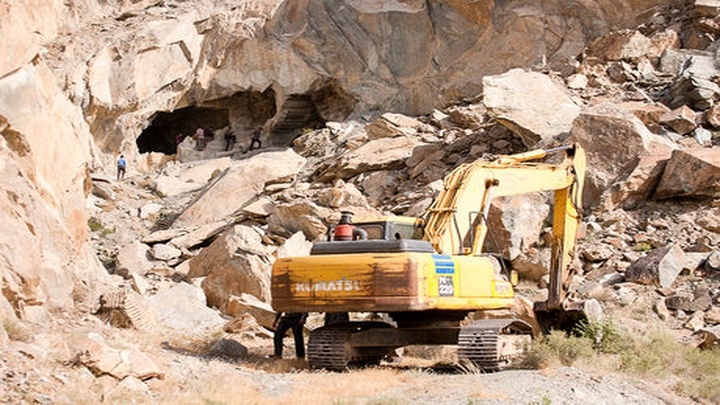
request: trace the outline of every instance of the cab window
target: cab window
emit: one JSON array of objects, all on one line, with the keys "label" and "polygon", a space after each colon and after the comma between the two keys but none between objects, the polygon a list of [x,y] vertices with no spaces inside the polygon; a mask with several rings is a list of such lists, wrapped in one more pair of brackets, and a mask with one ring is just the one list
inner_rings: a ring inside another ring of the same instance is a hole
[{"label": "cab window", "polygon": [[358,224],[357,226],[367,232],[367,238],[370,240],[384,239],[384,234],[383,230],[384,230],[383,226],[379,224]]}]

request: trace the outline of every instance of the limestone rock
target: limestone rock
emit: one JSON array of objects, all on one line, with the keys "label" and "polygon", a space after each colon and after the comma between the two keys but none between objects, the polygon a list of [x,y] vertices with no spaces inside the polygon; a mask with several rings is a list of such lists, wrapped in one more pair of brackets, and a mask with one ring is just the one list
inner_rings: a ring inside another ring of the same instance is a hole
[{"label": "limestone rock", "polygon": [[701,341],[698,347],[705,349],[711,349],[720,346],[720,325],[713,325],[715,326],[699,329],[695,333],[699,335],[701,339]]},{"label": "limestone rock", "polygon": [[[201,196],[188,207],[173,224],[173,228],[203,225],[214,222],[226,217],[230,216],[263,190],[265,183],[296,174],[305,163],[305,159],[289,149],[285,151],[276,151],[259,154],[245,160],[241,164],[237,164],[232,167],[213,184],[203,192]],[[283,162],[282,166],[276,163]],[[254,174],[250,177],[248,173]]]},{"label": "limestone rock", "polygon": [[703,328],[705,324],[704,319],[704,314],[701,312],[694,312],[690,317],[683,325],[684,328],[694,331],[697,331]]},{"label": "limestone rock", "polygon": [[263,300],[270,300],[270,283],[271,269],[269,264],[254,256],[235,256],[227,263],[216,265],[202,282],[202,287],[207,296],[207,304],[224,312],[230,297],[244,293],[252,294]]},{"label": "limestone rock", "polygon": [[119,380],[129,376],[137,378],[141,380],[147,380],[153,378],[162,378],[166,372],[164,367],[159,365],[157,361],[147,354],[135,348],[114,348],[110,346],[104,341],[100,335],[92,333],[88,335],[87,346],[77,356],[77,361],[85,366],[93,372],[96,376],[105,375],[109,375]]},{"label": "limestone rock", "polygon": [[573,74],[566,79],[567,86],[571,89],[581,90],[586,88],[588,84],[588,79],[586,75],[580,74]]},{"label": "limestone rock", "polygon": [[645,191],[649,188],[660,173],[652,168],[662,162],[665,155],[675,147],[668,141],[651,133],[638,118],[619,106],[609,103],[602,103],[584,110],[573,123],[571,138],[580,143],[586,151],[588,168],[583,196],[583,202],[586,207],[598,203],[600,195],[611,185],[625,178],[635,170],[643,157],[648,157],[648,163],[642,171],[643,175],[635,182],[647,184]]},{"label": "limestone rock", "polygon": [[250,254],[257,255],[265,255],[270,253],[269,249],[263,245],[261,236],[256,230],[251,227],[240,225],[236,225],[221,234],[212,244],[200,252],[197,256],[190,260],[190,271],[188,275],[189,278],[201,277],[206,276],[212,272],[215,265],[229,258],[229,256]]},{"label": "limestone rock", "polygon": [[665,303],[665,300],[661,299],[658,299],[653,305],[653,309],[660,319],[664,321],[670,319],[671,315]]},{"label": "limestone rock", "polygon": [[117,195],[110,185],[101,182],[97,182],[93,181],[92,190],[92,194],[100,198],[111,201],[117,199]]},{"label": "limestone rock", "polygon": [[186,168],[182,169],[178,176],[181,181],[203,185],[210,181],[213,176],[218,174],[233,166],[233,160],[227,157],[223,157],[193,164]]},{"label": "limestone rock", "polygon": [[367,202],[380,203],[388,194],[393,194],[400,182],[399,175],[393,171],[377,171],[365,175],[361,184],[364,195],[367,195]]},{"label": "limestone rock", "polygon": [[156,231],[142,238],[141,241],[146,244],[152,244],[162,242],[166,242],[180,237],[186,235],[189,231],[182,229],[169,229],[165,230]]},{"label": "limestone rock", "polygon": [[148,219],[157,216],[164,207],[160,204],[151,202],[140,207],[139,212],[139,217],[143,219]]},{"label": "limestone rock", "polygon": [[205,185],[181,180],[175,177],[165,176],[161,176],[156,178],[153,187],[160,197],[167,197],[198,190]]},{"label": "limestone rock", "polygon": [[464,128],[475,129],[479,128],[485,121],[485,116],[487,112],[487,108],[482,104],[474,104],[467,106],[455,106],[448,108],[447,113],[451,122]]},{"label": "limestone rock", "polygon": [[703,147],[712,147],[712,143],[713,133],[705,128],[698,126],[691,134],[693,138],[697,143],[699,145]]},{"label": "limestone rock", "polygon": [[680,135],[684,135],[689,133],[696,128],[695,114],[688,106],[682,106],[667,113],[660,117],[660,123],[667,125]]},{"label": "limestone rock", "polygon": [[297,232],[287,239],[286,239],[282,246],[280,246],[276,252],[277,258],[297,256],[308,256],[312,247],[312,243],[307,240],[302,232]]},{"label": "limestone rock", "polygon": [[546,202],[546,197],[539,194],[527,194],[523,195],[497,198],[492,200],[488,219],[489,232],[493,233],[486,238],[483,248],[483,252],[493,252],[502,254],[505,259],[511,261],[517,258],[531,246],[538,244],[544,223],[551,209]]},{"label": "limestone rock", "polygon": [[641,258],[632,264],[625,272],[625,279],[628,281],[646,285],[655,285],[664,288],[670,288],[680,273],[685,263],[685,257],[684,253],[677,244],[666,247],[652,250],[646,256]]},{"label": "limestone rock", "polygon": [[168,332],[192,338],[207,336],[221,329],[224,321],[218,312],[207,306],[205,294],[202,289],[186,283],[175,283],[168,288],[161,290],[145,299],[148,307],[154,314],[157,328],[162,328]]},{"label": "limestone rock", "polygon": [[416,119],[401,114],[387,113],[385,114],[365,127],[366,131],[370,140],[406,135],[413,135],[422,124],[422,123]]},{"label": "limestone rock", "polygon": [[231,225],[227,220],[207,224],[197,227],[189,232],[185,229],[176,230],[179,236],[173,237],[170,242],[173,245],[181,249],[187,249],[194,248],[217,235],[226,229]]},{"label": "limestone rock", "polygon": [[685,60],[681,67],[678,75],[673,82],[667,92],[664,102],[671,108],[676,108],[685,105],[699,111],[705,110],[713,105],[720,97],[720,86],[711,79],[719,74],[711,55],[700,55],[694,54]]},{"label": "limestone rock", "polygon": [[618,105],[631,112],[643,122],[650,131],[656,134],[660,134],[662,130],[660,123],[660,118],[672,110],[660,103],[650,104],[643,102],[625,102]]},{"label": "limestone rock", "polygon": [[546,142],[556,136],[570,131],[573,121],[580,112],[580,107],[574,103],[570,97],[546,76],[538,73],[524,71],[520,69],[514,69],[501,75],[493,76],[488,76],[483,79],[484,91],[484,103],[488,110],[488,114],[518,134],[528,148],[533,148],[539,143]]},{"label": "limestone rock", "polygon": [[153,245],[152,250],[152,256],[158,260],[169,261],[179,258],[182,254],[181,250],[170,244],[164,244],[161,243]]},{"label": "limestone rock", "polygon": [[237,226],[221,234],[211,245],[204,249],[190,261],[190,271],[187,277],[192,278],[206,276],[202,283],[209,305],[223,310],[230,297],[234,295],[239,296],[243,293],[251,294],[263,300],[269,300],[270,272],[269,264],[257,256],[263,249],[259,236],[255,240],[245,231],[247,227]]},{"label": "limestone rock", "polygon": [[288,237],[297,232],[302,232],[308,240],[315,241],[324,236],[327,231],[327,227],[321,219],[325,217],[324,210],[314,204],[307,202],[296,202],[298,203],[285,204],[276,206],[268,219],[268,224],[270,232]]},{"label": "limestone rock", "polygon": [[337,179],[348,179],[361,173],[373,171],[394,169],[403,167],[405,159],[409,157],[412,149],[421,143],[414,138],[401,136],[399,137],[377,139],[366,143],[362,146],[355,149],[344,155],[337,161],[325,168],[321,168],[317,174],[318,180],[327,182]]},{"label": "limestone rock", "polygon": [[138,241],[134,241],[119,250],[116,260],[116,267],[115,272],[123,277],[128,278],[132,272],[142,275],[146,274],[151,269],[153,265],[150,259],[150,248],[146,245]]},{"label": "limestone rock", "polygon": [[670,159],[673,149],[659,144],[652,152],[640,157],[634,169],[627,175],[619,178],[602,194],[599,206],[603,209],[609,211],[614,209],[618,206],[627,209],[632,209],[641,203],[647,200],[653,195],[655,188],[665,169],[667,161]]},{"label": "limestone rock", "polygon": [[671,159],[669,160],[658,185],[654,196],[659,199],[684,196],[720,198],[720,149],[714,148],[693,148],[691,149],[677,150],[673,151]]},{"label": "limestone rock", "polygon": [[607,61],[633,61],[645,56],[659,56],[660,54],[652,41],[639,32],[634,30],[620,30],[613,31],[597,39],[590,44],[587,51],[588,56],[595,57]]},{"label": "limestone rock", "polygon": [[707,122],[711,125],[716,129],[720,129],[720,104],[714,104],[713,106],[706,110],[705,115]]},{"label": "limestone rock", "polygon": [[712,270],[719,271],[720,269],[720,249],[714,249],[708,258],[707,257],[706,266],[707,268]]},{"label": "limestone rock", "polygon": [[244,314],[249,314],[256,320],[259,325],[269,329],[273,329],[273,325],[275,318],[275,312],[269,304],[260,300],[256,297],[250,294],[243,293],[239,296],[234,296],[230,297],[225,308],[224,313],[234,317],[239,317]]}]

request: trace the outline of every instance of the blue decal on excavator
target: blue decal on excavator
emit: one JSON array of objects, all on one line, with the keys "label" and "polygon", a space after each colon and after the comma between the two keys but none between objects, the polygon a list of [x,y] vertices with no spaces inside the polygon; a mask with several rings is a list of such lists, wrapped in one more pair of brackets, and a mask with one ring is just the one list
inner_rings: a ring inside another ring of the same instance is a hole
[{"label": "blue decal on excavator", "polygon": [[436,274],[455,274],[455,266],[453,261],[450,255],[433,254],[432,256],[435,266]]}]

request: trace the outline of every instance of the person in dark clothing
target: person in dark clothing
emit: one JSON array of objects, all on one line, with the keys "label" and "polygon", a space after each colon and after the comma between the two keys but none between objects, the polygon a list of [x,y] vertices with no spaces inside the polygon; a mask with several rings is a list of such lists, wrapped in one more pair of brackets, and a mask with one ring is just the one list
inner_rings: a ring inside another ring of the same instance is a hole
[{"label": "person in dark clothing", "polygon": [[259,128],[252,132],[251,139],[251,143],[249,149],[250,150],[254,150],[254,146],[257,142],[257,148],[260,149],[262,144],[260,139],[261,133],[261,128]]},{"label": "person in dark clothing", "polygon": [[282,358],[283,344],[283,340],[288,329],[292,329],[292,333],[294,338],[295,344],[296,358],[305,358],[305,350],[303,336],[303,327],[307,318],[308,313],[278,313],[273,324],[275,328],[274,339],[274,358]]},{"label": "person in dark clothing", "polygon": [[227,127],[224,131],[224,136],[226,144],[225,145],[225,151],[230,151],[231,149],[234,145],[236,141],[236,137],[234,133],[232,131],[231,127]]}]

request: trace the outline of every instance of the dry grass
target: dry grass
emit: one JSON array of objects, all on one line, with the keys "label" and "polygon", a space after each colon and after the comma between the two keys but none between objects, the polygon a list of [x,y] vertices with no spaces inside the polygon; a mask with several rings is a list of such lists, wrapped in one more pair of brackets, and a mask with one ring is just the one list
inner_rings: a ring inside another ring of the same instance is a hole
[{"label": "dry grass", "polygon": [[190,404],[295,404],[299,405],[334,404],[406,404],[404,400],[388,395],[392,388],[402,383],[397,370],[369,368],[342,375],[339,379],[337,373],[315,372],[291,373],[290,378],[276,378],[271,374],[252,377],[236,370],[222,375],[204,375],[185,392],[165,395],[162,402]]},{"label": "dry grass", "polygon": [[533,342],[523,360],[523,367],[541,369],[549,367],[574,365],[583,368],[615,373],[620,373],[658,384],[674,388],[679,393],[701,401],[720,403],[720,365],[720,351],[714,350],[702,351],[677,342],[672,336],[658,331],[643,335],[632,334],[622,330],[611,323],[588,324],[577,330],[575,335],[569,335],[559,332],[554,332]]}]

